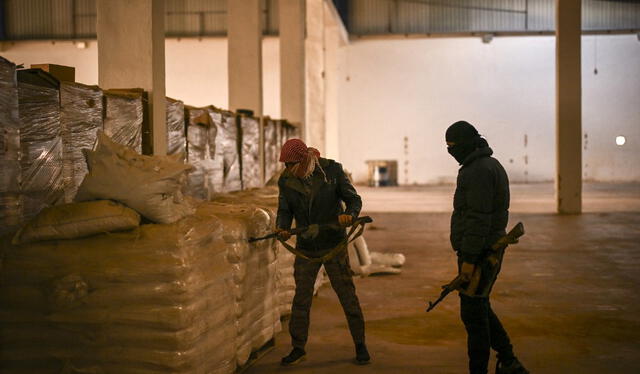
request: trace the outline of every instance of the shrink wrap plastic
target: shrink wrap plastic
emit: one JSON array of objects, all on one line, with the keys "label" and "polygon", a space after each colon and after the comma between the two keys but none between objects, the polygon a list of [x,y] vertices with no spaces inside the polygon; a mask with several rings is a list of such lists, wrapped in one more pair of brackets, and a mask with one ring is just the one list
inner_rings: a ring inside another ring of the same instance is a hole
[{"label": "shrink wrap plastic", "polygon": [[239,116],[241,133],[241,151],[242,161],[241,165],[242,171],[242,189],[258,188],[263,186],[262,180],[260,158],[260,119],[248,116]]},{"label": "shrink wrap plastic", "polygon": [[21,189],[24,207],[24,218],[28,220],[45,208],[62,201],[64,197],[63,168],[63,148],[61,131],[59,89],[21,82],[18,84],[21,128],[20,137],[22,177]]},{"label": "shrink wrap plastic", "polygon": [[222,203],[214,204],[206,204],[207,210],[221,219],[225,224],[225,229],[223,237],[229,248],[227,258],[233,269],[234,299],[237,319],[236,324],[238,335],[236,342],[236,362],[239,367],[246,364],[252,351],[259,349],[274,337],[275,333],[281,329],[279,310],[277,306],[276,281],[276,261],[275,244],[273,240],[260,241],[249,244],[247,239],[252,236],[262,236],[269,232],[273,224],[273,217],[267,210],[255,207],[250,201],[242,200],[246,205],[231,205]]},{"label": "shrink wrap plastic", "polygon": [[182,153],[186,156],[185,113],[184,105],[182,101],[166,98],[166,104],[167,118],[166,116],[168,144],[167,153],[169,155],[174,155]]},{"label": "shrink wrap plastic", "polygon": [[34,372],[139,373],[233,373],[237,366],[245,365],[251,353],[265,345],[280,328],[276,274],[277,266],[274,240],[248,244],[247,237],[264,235],[271,230],[273,214],[245,200],[245,204],[202,202],[194,214],[172,224],[147,224],[130,231],[98,235],[81,239],[48,241],[15,246],[2,242],[3,270],[0,274],[0,365],[7,373]]},{"label": "shrink wrap plastic", "polygon": [[267,117],[264,124],[264,142],[265,164],[265,182],[275,184],[279,169],[280,169],[279,157],[281,148],[280,133],[279,129],[281,125],[279,127],[279,121],[274,120]]},{"label": "shrink wrap plastic", "polygon": [[219,153],[216,146],[217,128],[212,124],[211,115],[213,108],[194,108],[190,107],[188,110],[189,121],[187,129],[187,146],[188,162],[195,168],[189,173],[187,194],[205,200],[209,200],[211,196],[222,191],[224,182],[223,165],[223,157],[221,149]]},{"label": "shrink wrap plastic", "polygon": [[20,130],[16,69],[16,65],[0,56],[0,234],[13,230],[22,220],[22,199],[19,192],[20,186],[21,174],[19,142]]},{"label": "shrink wrap plastic", "polygon": [[215,139],[215,145],[216,153],[223,153],[224,181],[222,192],[229,192],[238,191],[242,189],[240,165],[240,157],[238,151],[238,132],[236,124],[236,117],[234,113],[223,111],[213,111],[212,114],[213,123],[217,129],[217,133]]},{"label": "shrink wrap plastic", "polygon": [[105,134],[117,143],[127,146],[133,149],[138,153],[142,153],[142,136],[143,114],[143,97],[141,92],[131,91],[119,91],[105,91],[104,95],[105,113],[103,128]]},{"label": "shrink wrap plastic", "polygon": [[92,149],[97,139],[97,133],[103,126],[102,113],[103,109],[102,92],[97,86],[88,86],[76,83],[62,82],[60,86],[61,114],[63,154],[64,163],[63,176],[65,183],[65,202],[71,202],[75,196],[78,188],[88,171],[82,149]]},{"label": "shrink wrap plastic", "polygon": [[[278,241],[271,239],[263,242],[273,242],[276,260],[275,270],[276,296],[275,303],[281,317],[290,315],[292,303],[295,291],[295,283],[293,273],[293,265],[296,257],[290,252]],[[278,187],[265,187],[265,188],[239,192],[222,195],[216,198],[216,202],[234,203],[236,204],[240,202],[257,206],[263,209],[269,214],[272,224],[270,230],[274,230],[277,213],[278,199]],[[316,284],[316,291],[326,280],[322,271],[319,274],[320,283]]]}]

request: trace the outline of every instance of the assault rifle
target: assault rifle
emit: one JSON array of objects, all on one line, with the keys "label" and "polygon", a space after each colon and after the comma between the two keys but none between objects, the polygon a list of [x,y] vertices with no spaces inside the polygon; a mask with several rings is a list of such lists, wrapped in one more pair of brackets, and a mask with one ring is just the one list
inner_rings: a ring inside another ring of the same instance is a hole
[{"label": "assault rifle", "polygon": [[449,283],[442,286],[442,292],[435,302],[428,301],[429,305],[426,311],[429,312],[450,293],[457,290],[469,296],[478,296],[487,297],[489,294],[496,280],[499,273],[506,248],[511,244],[516,244],[521,236],[525,233],[523,224],[519,221],[508,233],[493,244],[486,255],[474,269],[470,280],[467,280],[459,275]]},{"label": "assault rifle", "polygon": [[[306,227],[294,228],[287,230],[291,235],[291,236],[302,235],[306,237],[314,237],[318,234],[321,229],[331,228],[335,229],[344,228],[344,227],[337,224],[313,224]],[[273,232],[269,234],[261,237],[251,237],[247,240],[250,243],[262,240],[272,239],[277,237],[278,232]],[[354,219],[351,225],[354,226],[373,222],[372,218],[368,216],[363,216]]]}]

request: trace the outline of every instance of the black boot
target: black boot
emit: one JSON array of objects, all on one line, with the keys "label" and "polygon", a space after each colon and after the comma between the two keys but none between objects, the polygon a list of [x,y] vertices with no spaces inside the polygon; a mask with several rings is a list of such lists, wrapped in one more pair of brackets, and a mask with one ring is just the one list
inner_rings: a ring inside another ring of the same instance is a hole
[{"label": "black boot", "polygon": [[281,359],[281,365],[284,366],[293,365],[298,363],[302,361],[306,358],[306,353],[303,349],[297,348],[293,348],[293,350],[286,356]]},{"label": "black boot", "polygon": [[356,345],[356,363],[359,365],[365,365],[370,363],[370,356],[367,349],[366,345],[363,343]]},{"label": "black boot", "polygon": [[496,367],[496,374],[529,374],[530,372],[521,364],[517,358],[514,358],[510,363],[506,364],[501,361],[498,361]]}]

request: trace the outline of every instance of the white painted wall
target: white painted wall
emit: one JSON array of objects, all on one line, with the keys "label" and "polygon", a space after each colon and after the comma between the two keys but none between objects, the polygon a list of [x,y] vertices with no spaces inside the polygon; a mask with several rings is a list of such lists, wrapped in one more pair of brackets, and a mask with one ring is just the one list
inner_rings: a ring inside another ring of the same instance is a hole
[{"label": "white painted wall", "polygon": [[[340,139],[341,161],[350,168],[356,180],[363,181],[367,178],[366,159],[394,159],[399,161],[399,181],[411,183],[454,182],[458,164],[445,152],[444,133],[449,124],[461,119],[471,122],[484,134],[513,181],[552,181],[555,174],[555,72],[555,37],[500,37],[485,45],[478,38],[384,39],[352,42],[347,49],[345,78],[341,80]],[[583,130],[588,139],[584,156],[584,172],[587,179],[607,181],[640,181],[640,79],[640,44],[634,34],[613,36],[583,36]],[[613,140],[617,134],[627,135],[627,145],[618,148]],[[593,74],[594,56],[594,41],[597,37],[598,76]],[[405,157],[403,139],[408,136],[408,151]],[[403,171],[404,160],[408,161],[408,174]]]},{"label": "white painted wall", "polygon": [[[184,101],[187,105],[198,106],[214,105],[224,109],[228,108],[227,42],[225,38],[204,38],[200,40],[191,38],[185,39],[167,39],[165,44],[166,62],[166,95]],[[76,81],[85,84],[98,85],[98,75],[97,41],[88,41],[88,49],[78,49],[71,41],[45,42],[35,41],[8,43],[0,54],[11,61],[28,67],[32,64],[41,63],[52,63],[76,67]],[[279,72],[279,44],[277,38],[269,37],[263,39],[263,83],[264,97],[263,104],[265,114],[276,118],[280,117]]]},{"label": "white painted wall", "polygon": [[[450,123],[463,118],[470,121],[484,134],[514,181],[552,181],[555,173],[555,82],[554,78],[555,44],[553,37],[499,37],[485,45],[477,38],[394,39],[361,41],[335,47],[336,36],[332,36],[325,66],[336,66],[334,71],[327,71],[326,102],[326,148],[329,156],[338,158],[359,182],[367,178],[366,159],[396,159],[399,163],[399,182],[420,183],[454,182],[458,164],[445,152],[444,131]],[[640,181],[640,62],[640,43],[635,35],[601,36],[583,36],[583,129],[587,137],[584,152],[584,175],[586,179],[604,181]],[[168,40],[166,44],[167,95],[197,106],[210,105],[227,108],[227,41],[222,38]],[[78,49],[70,42],[22,42],[8,45],[0,55],[17,63],[54,63],[75,66],[78,82],[97,85],[97,48],[94,40],[87,49]],[[280,117],[278,38],[265,38],[263,45],[263,64],[264,110],[267,115]],[[402,139],[408,136],[408,174],[403,173],[404,152]],[[615,145],[616,135],[626,135],[627,142],[622,148]],[[592,72],[597,60],[598,74]]]}]

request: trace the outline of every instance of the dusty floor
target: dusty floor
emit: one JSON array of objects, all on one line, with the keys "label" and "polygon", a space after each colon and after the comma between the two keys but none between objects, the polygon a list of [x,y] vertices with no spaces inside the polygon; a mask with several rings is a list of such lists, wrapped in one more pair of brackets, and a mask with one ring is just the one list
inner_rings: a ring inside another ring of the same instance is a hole
[{"label": "dusty floor", "polygon": [[[510,334],[518,356],[533,373],[640,373],[640,223],[640,185],[585,185],[585,214],[578,216],[560,216],[553,213],[553,185],[512,186],[512,210],[510,226],[522,220],[527,232],[519,244],[509,249],[501,275],[492,295],[492,305]],[[307,360],[295,367],[281,368],[278,360],[290,350],[286,329],[277,336],[276,347],[245,373],[466,373],[466,336],[459,318],[459,297],[453,293],[433,311],[425,314],[426,301],[436,299],[439,287],[455,275],[455,257],[448,244],[449,210],[452,186],[380,189],[359,188],[365,202],[365,209],[376,221],[365,237],[372,251],[403,252],[408,260],[401,275],[356,278],[358,292],[367,322],[367,337],[373,364],[362,367],[351,364],[354,354],[345,320],[335,295],[327,285],[314,300]],[[495,364],[492,356],[490,372]]]}]

